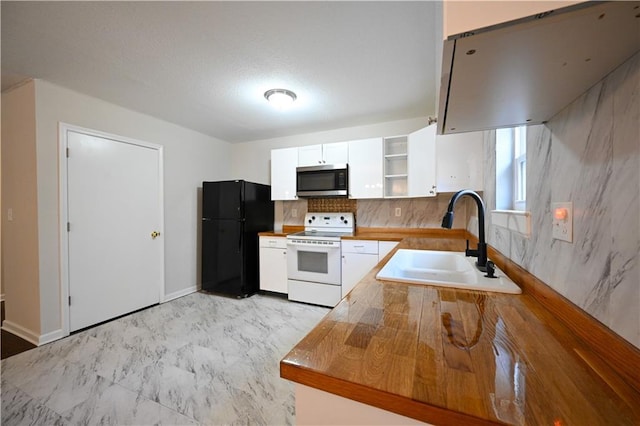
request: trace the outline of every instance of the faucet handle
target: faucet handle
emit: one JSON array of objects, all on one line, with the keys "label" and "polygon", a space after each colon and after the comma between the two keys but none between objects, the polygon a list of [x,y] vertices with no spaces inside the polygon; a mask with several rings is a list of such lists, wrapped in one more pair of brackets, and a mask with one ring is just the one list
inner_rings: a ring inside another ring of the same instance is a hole
[{"label": "faucet handle", "polygon": [[477,257],[478,255],[478,250],[474,250],[469,248],[469,241],[467,238],[466,243],[465,256],[468,257]]},{"label": "faucet handle", "polygon": [[486,263],[486,273],[485,277],[492,278],[497,278],[495,275],[495,265],[493,261],[488,260]]}]

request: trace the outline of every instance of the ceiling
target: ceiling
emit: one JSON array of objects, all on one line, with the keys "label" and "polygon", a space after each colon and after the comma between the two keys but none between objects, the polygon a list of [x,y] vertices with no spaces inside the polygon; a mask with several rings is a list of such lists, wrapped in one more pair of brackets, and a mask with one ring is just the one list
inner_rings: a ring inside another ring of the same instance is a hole
[{"label": "ceiling", "polygon": [[[437,2],[425,1],[399,2],[240,2],[15,2],[1,1],[2,91],[27,78],[38,78],[231,142],[244,142],[403,119],[435,115],[436,96],[436,28],[441,28],[441,18],[436,16]],[[270,88],[287,88],[299,96],[293,107],[285,111],[275,110],[262,96]]]}]

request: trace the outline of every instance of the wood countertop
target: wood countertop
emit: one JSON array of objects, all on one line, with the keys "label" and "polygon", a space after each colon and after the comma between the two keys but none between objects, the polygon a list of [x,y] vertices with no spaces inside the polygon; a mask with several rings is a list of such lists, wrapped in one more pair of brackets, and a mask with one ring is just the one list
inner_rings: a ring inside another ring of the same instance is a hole
[{"label": "wood countertop", "polygon": [[[428,228],[384,228],[356,227],[356,233],[352,236],[343,236],[342,239],[351,240],[368,240],[391,241],[399,241],[409,237],[442,238],[458,238],[462,239],[465,235],[465,231],[460,229],[447,230]],[[303,226],[298,226],[284,225],[282,232],[274,231],[267,231],[259,232],[257,236],[274,237],[285,237],[290,234],[305,230]]]},{"label": "wood countertop", "polygon": [[263,232],[259,232],[258,235],[260,237],[285,237],[289,234],[283,232],[265,231],[261,231]]},{"label": "wood countertop", "polygon": [[[344,397],[429,423],[465,425],[502,423],[520,425],[640,425],[640,393],[617,375],[580,339],[529,294],[511,295],[381,281],[374,279],[383,262],[375,268],[303,339],[281,361],[281,377]],[[436,238],[405,238],[398,248],[464,251],[465,240]]]}]

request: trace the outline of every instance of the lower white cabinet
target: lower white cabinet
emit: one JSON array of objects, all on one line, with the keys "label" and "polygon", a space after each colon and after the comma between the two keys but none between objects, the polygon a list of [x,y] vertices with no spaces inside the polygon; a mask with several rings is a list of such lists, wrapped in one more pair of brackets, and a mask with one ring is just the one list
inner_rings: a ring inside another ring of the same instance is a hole
[{"label": "lower white cabinet", "polygon": [[363,279],[366,274],[378,264],[378,241],[364,240],[342,240],[342,297],[345,297],[358,282]]},{"label": "lower white cabinet", "polygon": [[287,294],[288,289],[287,280],[287,252],[286,237],[269,237],[261,236],[259,239],[259,261],[260,283],[260,289],[267,291]]},{"label": "lower white cabinet", "polygon": [[399,242],[395,241],[379,241],[378,250],[378,259],[379,263],[381,261],[397,246]]}]

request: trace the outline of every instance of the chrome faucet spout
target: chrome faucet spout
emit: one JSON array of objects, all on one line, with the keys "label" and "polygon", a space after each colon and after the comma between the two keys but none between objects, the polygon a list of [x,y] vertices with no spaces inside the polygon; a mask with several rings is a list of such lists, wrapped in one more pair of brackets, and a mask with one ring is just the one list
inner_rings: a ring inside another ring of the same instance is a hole
[{"label": "chrome faucet spout", "polygon": [[468,256],[473,256],[478,258],[476,265],[478,269],[484,272],[486,271],[487,255],[487,247],[485,237],[484,217],[485,209],[482,198],[475,192],[471,190],[461,190],[454,194],[451,199],[442,221],[442,227],[450,230],[453,225],[453,214],[454,206],[461,197],[466,196],[473,198],[477,205],[478,213],[478,220],[479,230],[478,235],[479,241],[477,249],[473,250],[468,248],[469,243],[467,239],[467,248],[464,253]]}]

